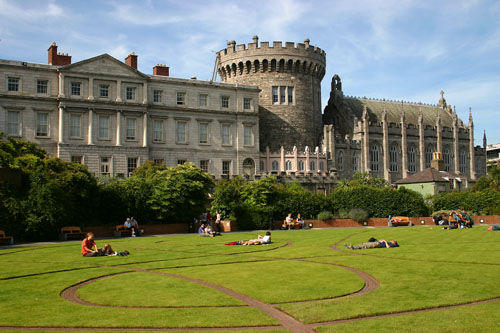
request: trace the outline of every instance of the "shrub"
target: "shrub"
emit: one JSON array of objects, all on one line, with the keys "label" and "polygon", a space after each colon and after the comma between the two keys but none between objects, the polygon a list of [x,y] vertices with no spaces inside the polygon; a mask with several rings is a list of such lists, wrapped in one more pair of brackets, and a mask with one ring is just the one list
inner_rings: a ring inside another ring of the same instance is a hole
[{"label": "shrub", "polygon": [[322,221],[324,221],[329,220],[334,218],[333,214],[329,211],[321,211],[317,216],[318,219]]},{"label": "shrub", "polygon": [[368,214],[364,209],[360,208],[354,208],[350,210],[348,214],[349,218],[358,222],[363,222],[367,220],[368,218]]},{"label": "shrub", "polygon": [[340,218],[345,219],[349,218],[349,211],[346,209],[342,208],[338,210],[337,215]]},{"label": "shrub", "polygon": [[481,215],[500,215],[500,206],[489,206],[491,207],[487,207],[481,211]]}]

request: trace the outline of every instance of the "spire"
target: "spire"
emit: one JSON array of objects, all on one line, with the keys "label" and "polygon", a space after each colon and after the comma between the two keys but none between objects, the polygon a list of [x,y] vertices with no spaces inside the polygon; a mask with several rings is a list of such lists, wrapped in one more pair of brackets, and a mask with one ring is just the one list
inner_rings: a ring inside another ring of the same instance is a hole
[{"label": "spire", "polygon": [[473,119],[472,114],[471,107],[469,107],[469,128],[473,127]]},{"label": "spire", "polygon": [[487,140],[485,131],[484,129],[483,136],[483,147],[486,151],[487,144]]},{"label": "spire", "polygon": [[441,97],[438,103],[438,106],[444,109],[447,106],[446,101],[444,97],[444,91],[442,90],[440,91]]}]

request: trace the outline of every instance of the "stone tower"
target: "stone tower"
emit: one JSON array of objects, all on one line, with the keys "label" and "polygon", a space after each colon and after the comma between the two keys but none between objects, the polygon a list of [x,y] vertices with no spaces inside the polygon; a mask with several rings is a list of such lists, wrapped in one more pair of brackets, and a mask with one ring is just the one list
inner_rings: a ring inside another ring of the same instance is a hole
[{"label": "stone tower", "polygon": [[237,45],[235,41],[228,41],[227,48],[217,52],[218,62],[218,72],[223,82],[258,86],[261,90],[259,97],[259,107],[260,149],[265,150],[267,146],[273,151],[278,151],[282,145],[286,149],[290,149],[294,146],[302,147],[307,146],[314,147],[319,146],[323,128],[321,108],[321,81],[325,74],[326,56],[325,52],[319,48],[311,45],[308,38],[302,43],[285,42],[285,44],[275,41],[271,47],[268,42],[261,42],[259,46],[258,36],[253,36],[253,43]]}]

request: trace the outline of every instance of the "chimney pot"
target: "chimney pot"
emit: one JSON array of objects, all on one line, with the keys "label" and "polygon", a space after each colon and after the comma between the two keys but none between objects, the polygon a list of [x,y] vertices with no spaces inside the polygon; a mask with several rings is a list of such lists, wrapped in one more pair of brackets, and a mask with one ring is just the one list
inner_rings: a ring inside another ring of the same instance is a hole
[{"label": "chimney pot", "polygon": [[125,63],[131,67],[135,69],[137,69],[137,60],[138,56],[134,54],[136,53],[135,52],[131,52],[127,57],[125,60]]},{"label": "chimney pot", "polygon": [[154,67],[153,68],[153,75],[162,76],[169,76],[169,67],[165,66],[167,65],[158,64]]}]

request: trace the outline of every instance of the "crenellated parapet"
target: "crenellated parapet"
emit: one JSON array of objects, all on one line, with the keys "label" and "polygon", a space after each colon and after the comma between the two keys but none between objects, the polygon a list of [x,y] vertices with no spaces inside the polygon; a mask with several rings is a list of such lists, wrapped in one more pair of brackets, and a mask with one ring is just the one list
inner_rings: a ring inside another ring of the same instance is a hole
[{"label": "crenellated parapet", "polygon": [[218,66],[218,72],[223,82],[231,78],[236,76],[255,73],[274,72],[288,73],[310,75],[317,77],[321,80],[325,74],[326,62],[326,54],[324,50],[310,44],[308,39],[301,43],[274,41],[271,47],[270,42],[258,42],[258,37],[254,35],[254,43],[236,45],[236,41],[229,41],[226,48],[217,52]]}]

